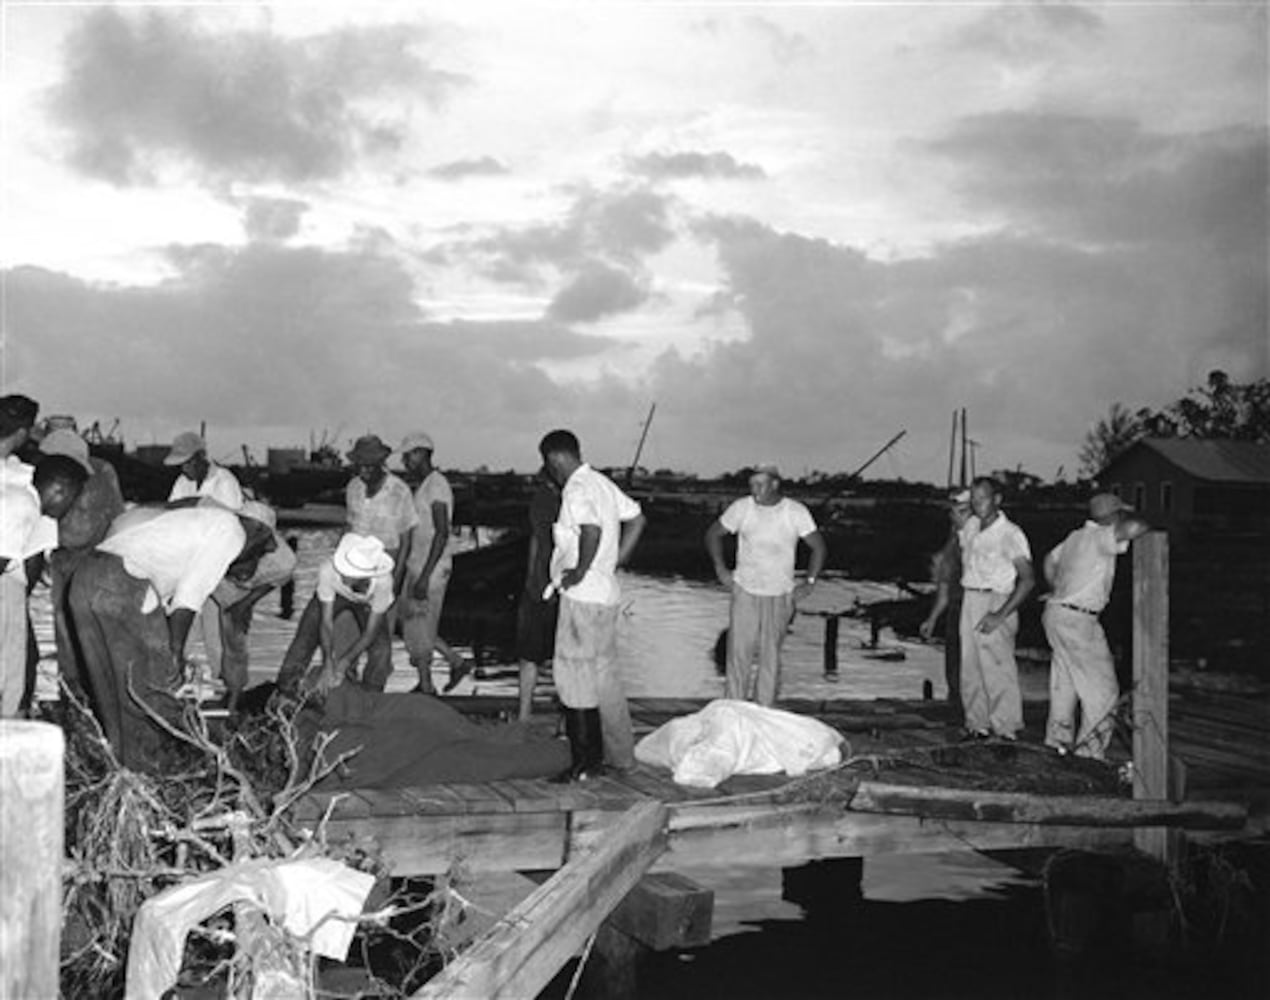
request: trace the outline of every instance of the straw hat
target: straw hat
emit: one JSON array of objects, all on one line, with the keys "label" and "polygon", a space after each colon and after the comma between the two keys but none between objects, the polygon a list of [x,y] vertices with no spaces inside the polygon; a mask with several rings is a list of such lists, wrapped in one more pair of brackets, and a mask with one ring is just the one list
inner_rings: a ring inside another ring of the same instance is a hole
[{"label": "straw hat", "polygon": [[367,464],[377,464],[383,462],[393,450],[376,435],[370,434],[358,438],[347,455],[350,462],[356,465]]},{"label": "straw hat", "polygon": [[206,444],[201,436],[193,432],[183,432],[175,438],[168,454],[164,459],[164,464],[170,466],[183,464],[200,452],[206,452]]},{"label": "straw hat", "polygon": [[64,455],[73,459],[86,469],[91,475],[95,470],[90,461],[89,449],[86,441],[72,429],[55,429],[47,433],[40,443],[39,450],[46,455]]},{"label": "straw hat", "polygon": [[389,574],[393,570],[394,561],[387,553],[382,542],[377,537],[360,535],[350,532],[342,536],[333,555],[333,566],[340,575],[354,579],[364,579]]}]

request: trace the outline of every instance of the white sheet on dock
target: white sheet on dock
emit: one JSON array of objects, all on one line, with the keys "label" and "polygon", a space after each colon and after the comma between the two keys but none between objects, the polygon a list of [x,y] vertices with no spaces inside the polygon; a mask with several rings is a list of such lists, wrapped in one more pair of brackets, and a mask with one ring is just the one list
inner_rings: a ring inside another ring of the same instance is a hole
[{"label": "white sheet on dock", "polygon": [[639,741],[635,750],[638,761],[671,769],[676,783],[709,789],[733,774],[770,774],[783,772],[795,777],[811,770],[835,766],[841,759],[839,745],[843,738],[837,731],[815,719],[739,700],[717,699],[691,715],[673,719]]}]

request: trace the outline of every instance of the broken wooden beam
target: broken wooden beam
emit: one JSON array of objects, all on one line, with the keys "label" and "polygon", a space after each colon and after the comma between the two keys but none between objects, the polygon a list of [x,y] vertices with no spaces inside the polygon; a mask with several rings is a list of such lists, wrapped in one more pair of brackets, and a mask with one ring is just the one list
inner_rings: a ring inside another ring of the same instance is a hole
[{"label": "broken wooden beam", "polygon": [[436,1000],[478,997],[486,999],[535,997],[578,950],[637,883],[666,846],[667,809],[663,804],[649,801],[632,806],[608,827],[603,838],[560,870],[499,921],[464,954],[413,995],[420,1000]]}]

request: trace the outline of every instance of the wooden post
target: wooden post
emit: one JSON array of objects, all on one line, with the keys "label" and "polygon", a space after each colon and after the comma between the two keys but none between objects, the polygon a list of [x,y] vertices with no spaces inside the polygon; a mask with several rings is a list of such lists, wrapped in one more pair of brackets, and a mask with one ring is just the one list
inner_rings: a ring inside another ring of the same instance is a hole
[{"label": "wooden post", "polygon": [[55,997],[59,995],[59,958],[62,911],[63,816],[64,804],[64,737],[59,727],[39,722],[1,720],[0,725],[0,998]]},{"label": "wooden post", "polygon": [[836,679],[838,672],[838,652],[839,616],[832,614],[825,616],[824,651],[824,672],[826,679]]},{"label": "wooden post", "polygon": [[[1135,799],[1166,800],[1168,796],[1169,553],[1167,533],[1153,530],[1134,542],[1133,573],[1133,790]],[[1145,828],[1135,831],[1135,844],[1141,850],[1167,863],[1170,853],[1168,832],[1161,828]]]},{"label": "wooden post", "polygon": [[417,1000],[479,997],[483,1000],[535,997],[635,885],[665,848],[668,812],[662,803],[649,801],[633,806],[607,829],[600,843],[569,863],[497,923],[464,954],[413,995]]}]

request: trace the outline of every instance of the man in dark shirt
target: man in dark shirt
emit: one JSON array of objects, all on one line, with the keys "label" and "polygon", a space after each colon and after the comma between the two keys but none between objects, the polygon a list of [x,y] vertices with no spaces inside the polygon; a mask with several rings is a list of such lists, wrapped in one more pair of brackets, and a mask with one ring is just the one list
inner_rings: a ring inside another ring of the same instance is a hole
[{"label": "man in dark shirt", "polygon": [[939,552],[932,558],[932,580],[937,586],[935,602],[930,613],[918,630],[924,639],[930,638],[941,614],[945,614],[944,625],[944,655],[948,702],[954,708],[959,724],[962,711],[960,692],[960,671],[961,649],[959,623],[963,593],[961,584],[962,566],[959,533],[972,514],[969,490],[959,490],[952,495],[949,512],[950,528],[949,537]]},{"label": "man in dark shirt", "polygon": [[526,578],[518,607],[516,640],[519,663],[519,721],[525,721],[531,717],[533,695],[540,667],[550,662],[553,654],[558,613],[558,599],[553,592],[551,597],[543,598],[550,581],[550,564],[553,547],[552,527],[559,513],[561,491],[544,468],[538,474],[528,513],[530,534]]}]

